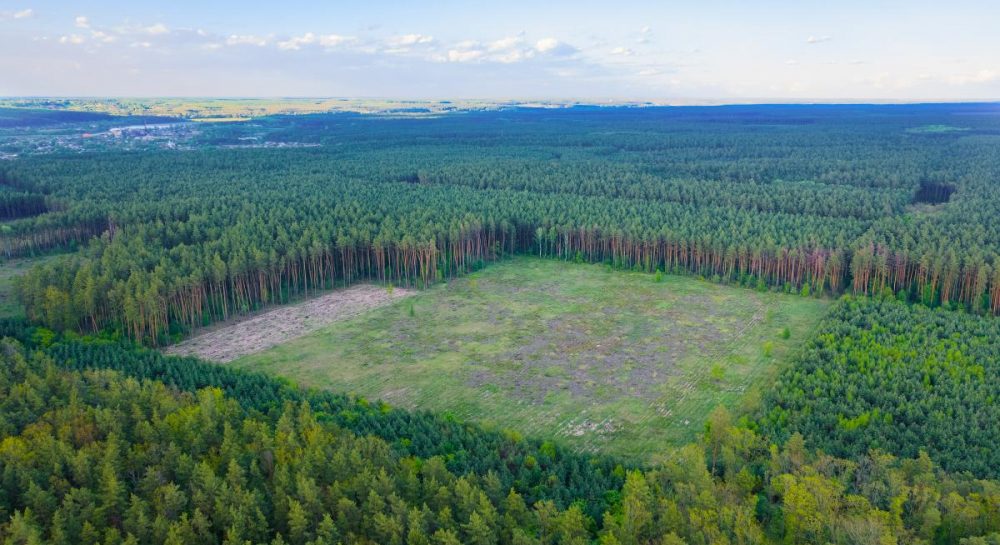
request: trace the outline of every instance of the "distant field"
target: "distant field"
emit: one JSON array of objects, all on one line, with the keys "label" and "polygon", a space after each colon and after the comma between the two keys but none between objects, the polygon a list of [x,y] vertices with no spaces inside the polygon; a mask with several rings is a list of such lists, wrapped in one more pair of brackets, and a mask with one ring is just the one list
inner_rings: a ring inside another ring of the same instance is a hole
[{"label": "distant field", "polygon": [[[310,385],[385,400],[392,405],[446,412],[460,418],[527,433],[554,436],[579,450],[647,457],[665,447],[682,444],[701,432],[706,414],[719,403],[734,407],[749,389],[766,383],[822,316],[825,301],[722,286],[689,277],[667,276],[658,284],[650,274],[607,271],[605,267],[519,257],[316,332],[266,351],[236,360],[230,365],[273,373]],[[791,331],[788,340],[781,334],[786,327]]]},{"label": "distant field", "polygon": [[[90,99],[0,98],[0,108],[30,109],[36,112],[48,109],[57,111],[51,115],[64,116],[69,112],[78,117],[105,115],[150,115],[188,118],[199,121],[236,121],[272,115],[297,115],[336,112],[393,113],[426,114],[457,109],[471,109],[494,108],[503,102],[474,100],[451,101],[325,98],[308,99],[302,98],[268,99],[236,98],[154,98],[141,99],[119,98]],[[3,126],[3,113],[0,111],[0,126]]]}]

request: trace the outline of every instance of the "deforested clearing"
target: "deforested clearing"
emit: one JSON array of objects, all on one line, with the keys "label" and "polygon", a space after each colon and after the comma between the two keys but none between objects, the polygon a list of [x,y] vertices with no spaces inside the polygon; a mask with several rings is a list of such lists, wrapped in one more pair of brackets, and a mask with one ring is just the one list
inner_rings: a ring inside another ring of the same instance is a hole
[{"label": "deforested clearing", "polygon": [[411,298],[333,324],[295,340],[232,362],[234,366],[277,374],[300,383],[384,401],[398,407],[446,412],[459,419],[540,436],[551,436],[579,451],[611,453],[646,459],[668,446],[683,444],[702,432],[705,416],[720,403],[738,411],[748,392],[765,388],[801,340],[806,338],[828,304],[825,300],[721,285],[691,277],[610,270],[607,266],[520,257],[491,265],[476,273],[419,292]]},{"label": "deforested clearing", "polygon": [[216,362],[228,362],[239,357],[258,352],[317,330],[334,322],[351,318],[371,309],[379,307],[412,294],[412,290],[392,289],[366,284],[335,291],[300,303],[282,306],[255,316],[223,324],[166,349],[168,354],[196,356]]}]

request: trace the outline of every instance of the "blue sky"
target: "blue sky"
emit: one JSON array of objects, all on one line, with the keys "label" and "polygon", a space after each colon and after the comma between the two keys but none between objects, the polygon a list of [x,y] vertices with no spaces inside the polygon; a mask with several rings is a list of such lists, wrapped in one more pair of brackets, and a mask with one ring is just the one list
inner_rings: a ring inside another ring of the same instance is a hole
[{"label": "blue sky", "polygon": [[536,1],[476,2],[303,1],[255,2],[224,0],[123,2],[0,0],[0,95],[141,96],[334,96],[432,99],[441,98],[627,100],[877,99],[881,100],[1000,99],[1000,0],[906,1],[850,0],[646,2]]}]

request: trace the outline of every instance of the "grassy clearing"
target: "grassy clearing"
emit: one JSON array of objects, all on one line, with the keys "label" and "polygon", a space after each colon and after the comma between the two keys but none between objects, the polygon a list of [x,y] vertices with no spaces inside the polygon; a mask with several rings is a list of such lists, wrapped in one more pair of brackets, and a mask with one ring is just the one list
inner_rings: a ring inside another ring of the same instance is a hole
[{"label": "grassy clearing", "polygon": [[350,320],[340,322],[280,346],[234,361],[231,365],[273,373],[310,385],[384,400],[393,405],[432,410],[528,434],[552,436],[579,450],[612,453],[645,459],[672,446],[687,442],[702,430],[706,414],[719,403],[736,408],[749,391],[765,385],[823,315],[826,301],[723,286],[689,277],[666,276],[658,283],[651,274],[610,271],[602,265],[583,265],[524,257],[509,260]]},{"label": "grassy clearing", "polygon": [[24,309],[17,301],[14,294],[14,286],[16,278],[22,275],[33,266],[55,258],[55,254],[41,257],[23,258],[18,258],[0,261],[0,318],[24,317]]}]

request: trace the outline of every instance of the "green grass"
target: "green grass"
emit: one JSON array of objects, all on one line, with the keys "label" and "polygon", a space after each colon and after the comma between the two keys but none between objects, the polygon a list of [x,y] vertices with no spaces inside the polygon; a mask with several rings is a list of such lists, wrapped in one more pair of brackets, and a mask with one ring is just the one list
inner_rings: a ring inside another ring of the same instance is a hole
[{"label": "green grass", "polygon": [[0,261],[0,318],[24,317],[25,313],[23,308],[16,300],[14,293],[15,279],[23,274],[33,266],[44,262],[53,259],[56,255],[48,255],[39,257],[23,258],[17,258],[4,261]]},{"label": "green grass", "polygon": [[523,257],[494,264],[477,273],[426,290],[408,298],[261,353],[235,360],[231,365],[280,375],[305,384],[382,400],[397,406],[432,410],[531,435],[553,437],[581,451],[604,452],[645,459],[692,439],[702,431],[706,415],[719,403],[737,409],[749,391],[766,386],[799,343],[813,330],[828,303],[821,300],[723,286],[690,277],[665,275],[659,283],[652,274],[611,271],[604,265],[585,265]]}]

